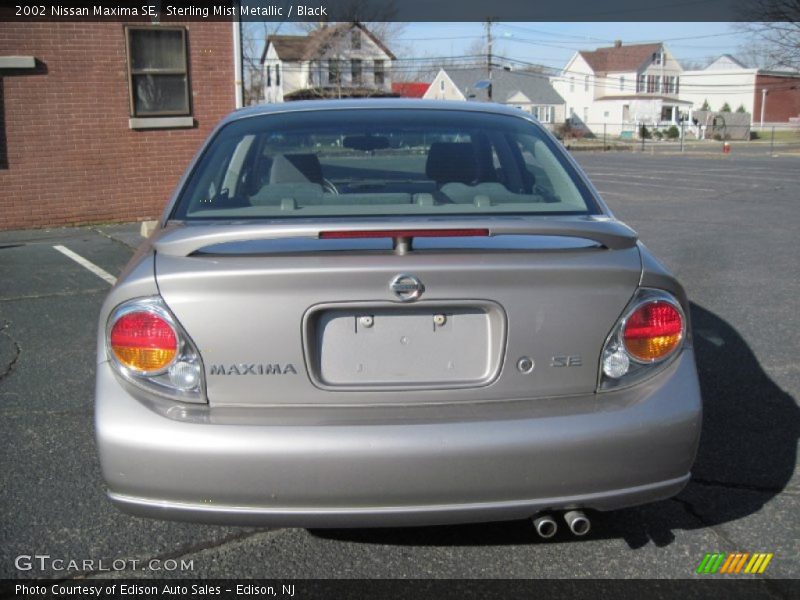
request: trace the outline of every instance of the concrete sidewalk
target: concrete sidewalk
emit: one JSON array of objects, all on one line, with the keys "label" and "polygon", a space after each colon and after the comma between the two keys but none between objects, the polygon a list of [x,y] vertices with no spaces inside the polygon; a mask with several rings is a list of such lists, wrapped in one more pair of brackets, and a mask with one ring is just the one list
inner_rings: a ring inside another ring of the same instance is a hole
[{"label": "concrete sidewalk", "polygon": [[87,231],[92,231],[110,239],[123,244],[133,249],[137,248],[145,239],[143,235],[144,226],[152,222],[130,222],[124,223],[71,227],[61,227],[27,230],[14,230],[0,231],[0,246],[4,246],[31,243],[44,243],[50,240],[57,241],[80,234]]}]

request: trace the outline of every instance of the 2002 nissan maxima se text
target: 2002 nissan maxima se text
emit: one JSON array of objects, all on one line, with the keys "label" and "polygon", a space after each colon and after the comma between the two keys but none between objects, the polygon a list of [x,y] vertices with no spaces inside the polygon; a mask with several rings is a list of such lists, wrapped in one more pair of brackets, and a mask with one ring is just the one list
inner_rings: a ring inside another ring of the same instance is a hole
[{"label": "2002 nissan maxima se text", "polygon": [[700,435],[701,403],[684,290],[637,239],[635,232],[615,219],[578,166],[544,128],[522,111],[487,104],[385,100],[294,103],[236,111],[219,125],[181,181],[156,233],[140,248],[108,296],[100,316],[96,397],[96,435],[108,495],[121,508],[136,515],[210,522],[307,526],[386,526],[534,518],[540,535],[555,534],[561,510],[574,534],[590,529],[584,509],[610,510],[671,497],[687,483]]}]

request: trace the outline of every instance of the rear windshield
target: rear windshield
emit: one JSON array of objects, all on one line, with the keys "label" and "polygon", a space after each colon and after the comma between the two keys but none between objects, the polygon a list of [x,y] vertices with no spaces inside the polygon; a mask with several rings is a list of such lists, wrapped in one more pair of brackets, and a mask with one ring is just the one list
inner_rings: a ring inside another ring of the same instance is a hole
[{"label": "rear windshield", "polygon": [[181,220],[406,215],[561,214],[593,214],[598,212],[591,196],[560,148],[537,126],[520,117],[465,111],[426,109],[369,109],[307,111],[264,115],[236,120],[220,130],[206,149],[183,190],[172,217]]}]

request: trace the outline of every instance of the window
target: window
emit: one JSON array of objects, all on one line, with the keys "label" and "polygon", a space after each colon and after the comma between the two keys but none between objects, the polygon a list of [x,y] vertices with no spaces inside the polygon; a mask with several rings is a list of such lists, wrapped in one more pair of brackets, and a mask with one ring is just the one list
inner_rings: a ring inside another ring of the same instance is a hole
[{"label": "window", "polygon": [[642,74],[638,77],[637,83],[637,87],[636,89],[637,93],[641,92],[645,92],[645,87],[646,75]]},{"label": "window", "polygon": [[675,94],[679,94],[680,90],[679,89],[679,76],[676,76],[675,79],[675,87],[674,92]]},{"label": "window", "polygon": [[661,65],[664,64],[664,55],[662,51],[657,51],[659,52],[654,52],[652,56],[652,63],[657,65]]},{"label": "window", "polygon": [[329,59],[328,64],[328,84],[337,84],[341,83],[341,72],[340,61],[336,59]]},{"label": "window", "polygon": [[589,91],[589,77],[590,76],[586,75],[584,81],[584,91]]},{"label": "window", "polygon": [[574,92],[575,90],[575,86],[574,77],[570,76],[569,81],[569,90],[570,92]]},{"label": "window", "polygon": [[275,76],[276,86],[280,86],[281,84],[281,69],[280,64],[276,64],[275,67]]},{"label": "window", "polygon": [[647,93],[654,93],[655,91],[655,76],[651,75],[647,75],[647,87],[646,89]]},{"label": "window", "polygon": [[624,91],[625,85],[625,77],[623,76],[621,76],[619,82],[619,91]]},{"label": "window", "polygon": [[187,58],[186,33],[185,28],[163,27],[126,27],[126,36],[128,59],[128,72],[131,108],[131,115],[135,117],[178,116],[191,114],[190,106]]},{"label": "window", "polygon": [[440,82],[440,91],[444,92],[445,88],[445,84],[444,79],[441,79]]},{"label": "window", "polygon": [[361,49],[361,32],[357,29],[353,29],[351,32],[351,49]]},{"label": "window", "polygon": [[661,77],[657,75],[655,76],[654,77],[654,90],[657,94],[658,93],[662,91],[661,86]]},{"label": "window", "polygon": [[362,60],[358,59],[351,59],[351,80],[353,85],[362,85]]},{"label": "window", "polygon": [[669,94],[676,94],[678,90],[677,89],[677,84],[678,78],[675,76],[666,76],[664,79],[664,85],[663,92]]},{"label": "window", "polygon": [[583,110],[583,122],[586,123],[588,122],[588,107],[584,107]]},{"label": "window", "polygon": [[[564,152],[540,127],[513,116],[429,109],[358,109],[318,110],[261,115],[229,122],[214,136],[184,185],[171,218],[196,221],[205,219],[326,218],[365,216],[389,216],[515,214],[596,214],[593,199]],[[502,183],[497,180],[498,169],[506,175]],[[475,202],[484,196],[489,202]]]},{"label": "window", "polygon": [[323,77],[323,68],[320,63],[316,61],[312,61],[309,65],[308,76],[308,87],[313,87],[317,84],[322,85],[324,80]]},{"label": "window", "polygon": [[272,73],[271,66],[267,64],[266,71],[267,87],[271,87],[272,85],[272,79],[271,75]]},{"label": "window", "polygon": [[554,120],[553,106],[535,106],[532,110],[533,114],[540,122],[545,123],[552,123]]},{"label": "window", "polygon": [[383,60],[374,60],[374,68],[373,66],[374,74],[374,83],[376,86],[380,86],[384,85],[385,81],[385,66]]}]

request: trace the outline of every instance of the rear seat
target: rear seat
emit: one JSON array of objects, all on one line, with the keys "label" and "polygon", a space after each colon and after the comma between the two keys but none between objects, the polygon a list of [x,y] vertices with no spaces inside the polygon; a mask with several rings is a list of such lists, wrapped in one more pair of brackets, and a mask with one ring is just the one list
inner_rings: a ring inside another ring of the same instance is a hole
[{"label": "rear seat", "polygon": [[249,198],[253,206],[279,206],[301,208],[305,206],[332,206],[401,205],[412,204],[412,196],[406,193],[356,194],[346,194],[342,195],[324,194],[321,186],[311,183],[284,183],[280,184],[268,184],[263,187],[254,195]]}]

